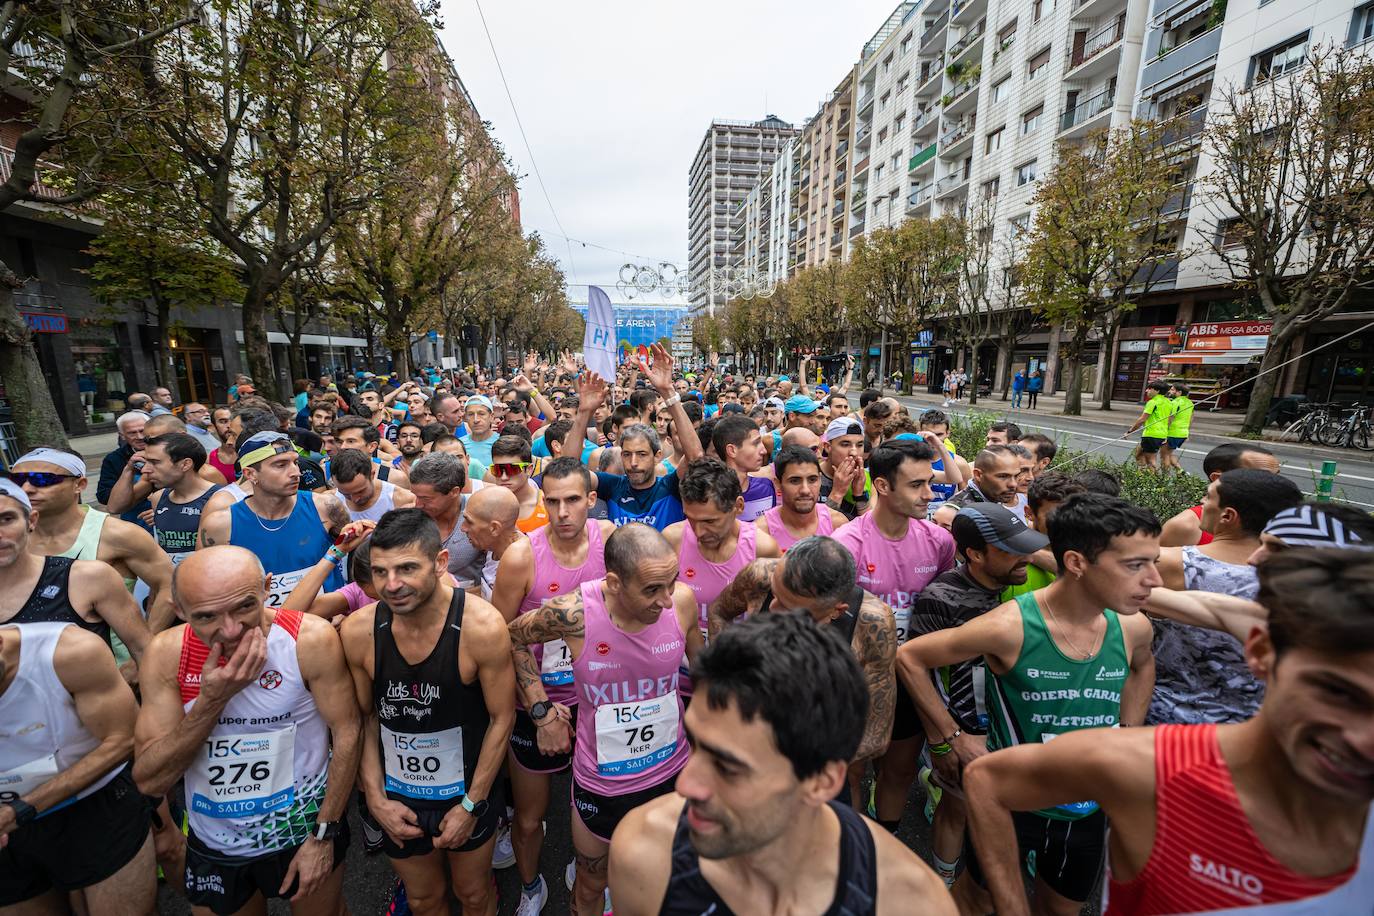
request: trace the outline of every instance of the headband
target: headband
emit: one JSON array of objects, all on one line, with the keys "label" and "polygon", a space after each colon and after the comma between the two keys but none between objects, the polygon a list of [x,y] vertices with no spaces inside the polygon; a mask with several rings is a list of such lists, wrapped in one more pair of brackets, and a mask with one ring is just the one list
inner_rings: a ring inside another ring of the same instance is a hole
[{"label": "headband", "polygon": [[281,433],[264,433],[250,437],[245,446],[255,446],[237,459],[240,466],[246,468],[252,466],[276,455],[296,451],[289,437]]},{"label": "headband", "polygon": [[1373,545],[1365,545],[1358,534],[1348,531],[1340,520],[1324,512],[1320,508],[1308,505],[1302,505],[1277,513],[1262,530],[1291,547],[1316,547],[1365,548]]},{"label": "headband", "polygon": [[4,478],[0,478],[0,495],[11,498],[22,504],[27,512],[32,512],[32,505],[28,496],[22,488],[9,479]]},{"label": "headband", "polygon": [[84,461],[80,458],[64,451],[46,447],[42,447],[32,450],[22,456],[13,464],[17,465],[29,462],[41,462],[56,465],[74,476],[84,478],[87,472]]}]

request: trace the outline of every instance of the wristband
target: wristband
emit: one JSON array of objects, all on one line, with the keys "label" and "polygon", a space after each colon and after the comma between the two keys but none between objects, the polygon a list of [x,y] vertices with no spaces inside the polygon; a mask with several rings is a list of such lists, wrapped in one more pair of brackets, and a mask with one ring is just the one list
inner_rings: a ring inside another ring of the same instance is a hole
[{"label": "wristband", "polygon": [[952,745],[946,742],[930,745],[931,754],[937,757],[941,757],[949,754],[953,750]]},{"label": "wristband", "polygon": [[667,408],[681,403],[681,396],[676,393],[665,399],[664,404]]},{"label": "wristband", "polygon": [[331,545],[331,546],[326,552],[326,557],[333,562],[337,563],[343,560],[346,555],[346,553],[336,546]]}]

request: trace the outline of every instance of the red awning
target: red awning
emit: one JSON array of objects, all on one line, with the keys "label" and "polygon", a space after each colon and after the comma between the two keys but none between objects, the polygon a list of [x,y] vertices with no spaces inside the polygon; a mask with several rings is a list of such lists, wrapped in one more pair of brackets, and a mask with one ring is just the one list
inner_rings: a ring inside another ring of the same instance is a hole
[{"label": "red awning", "polygon": [[1254,349],[1243,349],[1241,350],[1196,350],[1160,355],[1159,359],[1167,363],[1186,365],[1244,365],[1255,359],[1262,357],[1265,351]]}]

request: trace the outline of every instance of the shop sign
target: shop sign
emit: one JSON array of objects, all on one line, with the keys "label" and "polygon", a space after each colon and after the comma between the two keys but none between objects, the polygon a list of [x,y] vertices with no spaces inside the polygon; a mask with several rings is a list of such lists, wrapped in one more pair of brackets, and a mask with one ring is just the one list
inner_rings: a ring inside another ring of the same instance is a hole
[{"label": "shop sign", "polygon": [[1175,332],[1174,326],[1152,326],[1149,331],[1148,335],[1149,339],[1169,339]]},{"label": "shop sign", "polygon": [[35,333],[68,333],[67,315],[61,314],[27,312],[21,312],[30,330]]},{"label": "shop sign", "polygon": [[1150,340],[1122,340],[1119,348],[1121,352],[1148,352],[1150,345]]},{"label": "shop sign", "polygon": [[1215,323],[1194,323],[1189,328],[1189,338],[1196,336],[1238,336],[1269,335],[1272,330],[1272,321],[1235,321]]}]

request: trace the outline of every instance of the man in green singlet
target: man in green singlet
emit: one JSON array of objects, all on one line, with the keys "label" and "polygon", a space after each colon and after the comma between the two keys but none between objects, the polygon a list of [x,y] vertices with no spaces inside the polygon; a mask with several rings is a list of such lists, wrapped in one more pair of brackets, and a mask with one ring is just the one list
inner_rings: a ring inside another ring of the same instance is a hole
[{"label": "man in green singlet", "polygon": [[[987,739],[964,734],[945,710],[928,710],[927,733],[947,736],[929,747],[934,756],[954,755],[961,769],[987,752],[1019,744],[1042,743],[1064,733],[1090,727],[1137,726],[1143,722],[1153,686],[1152,626],[1138,611],[1162,580],[1156,570],[1160,525],[1154,514],[1120,499],[1093,494],[1078,494],[1068,497],[1049,518],[1046,526],[1059,574],[1046,588],[1025,594],[959,626],[914,638],[899,650],[899,668],[906,657],[917,667],[929,670],[983,656],[988,674],[986,699],[989,722]],[[1016,839],[1034,881],[1039,913],[1077,914],[1095,886],[1105,845],[1105,819],[1094,800],[1014,815]],[[966,851],[970,879],[986,888],[985,874],[999,875],[1017,865],[1012,838],[975,837],[978,848]]]},{"label": "man in green singlet", "polygon": [[1155,458],[1165,444],[1167,439],[1170,419],[1174,412],[1174,405],[1167,393],[1171,388],[1167,383],[1160,381],[1151,382],[1148,390],[1154,392],[1145,405],[1141,414],[1128,431],[1129,434],[1141,428],[1141,441],[1136,453],[1136,462],[1143,467],[1156,468]]}]

